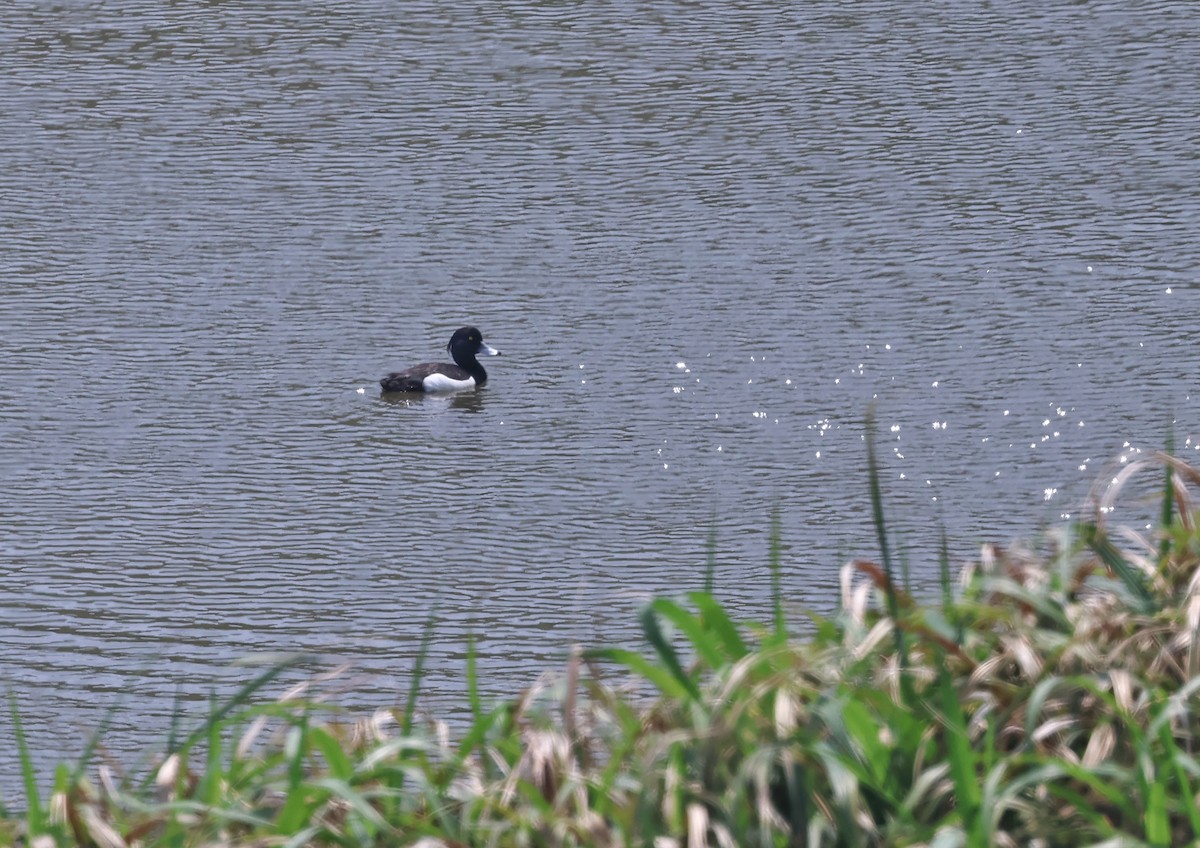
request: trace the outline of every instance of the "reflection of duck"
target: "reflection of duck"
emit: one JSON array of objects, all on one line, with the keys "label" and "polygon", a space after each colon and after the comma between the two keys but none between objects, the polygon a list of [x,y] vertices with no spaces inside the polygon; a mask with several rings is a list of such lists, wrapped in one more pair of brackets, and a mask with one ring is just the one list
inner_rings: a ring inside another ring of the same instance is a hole
[{"label": "reflection of duck", "polygon": [[487,373],[477,359],[478,354],[493,356],[501,353],[483,342],[481,331],[474,327],[463,327],[455,332],[446,346],[455,364],[424,363],[400,372],[392,373],[380,380],[383,392],[406,392],[431,393],[463,391],[483,386],[487,380]]},{"label": "reflection of duck", "polygon": [[436,412],[450,409],[472,413],[480,413],[483,409],[488,393],[475,391],[462,391],[450,393],[383,392],[380,397],[384,403],[398,406],[413,407],[423,406],[427,411]]}]

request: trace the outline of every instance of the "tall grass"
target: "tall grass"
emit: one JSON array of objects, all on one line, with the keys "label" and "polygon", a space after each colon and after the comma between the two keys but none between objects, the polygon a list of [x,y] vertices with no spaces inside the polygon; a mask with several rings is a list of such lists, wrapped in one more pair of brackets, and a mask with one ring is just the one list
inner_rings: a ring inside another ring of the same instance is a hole
[{"label": "tall grass", "polygon": [[[842,567],[840,611],[805,628],[788,627],[778,520],[773,520],[766,566],[773,590],[770,623],[737,623],[722,604],[711,540],[702,592],[650,601],[638,614],[645,649],[606,647],[572,651],[564,667],[501,704],[486,706],[479,693],[474,647],[469,643],[465,688],[471,722],[457,733],[416,710],[424,661],[436,622],[431,615],[404,705],[350,721],[299,689],[271,704],[251,700],[269,680],[266,673],[179,740],[149,774],[116,776],[107,768],[59,770],[48,804],[38,798],[14,700],[9,703],[27,779],[25,813],[3,824],[33,845],[156,846],[679,846],[938,846],[1181,845],[1200,841],[1200,712],[1200,540],[1191,492],[1200,473],[1169,455],[1135,464],[1098,490],[1083,520],[1055,529],[1036,544],[986,545],[954,582],[942,539],[940,597],[916,599],[894,573],[873,453],[870,486],[882,561],[855,560]],[[1161,525],[1149,533],[1109,526],[1110,507],[1121,490],[1154,463],[1163,469]]]}]

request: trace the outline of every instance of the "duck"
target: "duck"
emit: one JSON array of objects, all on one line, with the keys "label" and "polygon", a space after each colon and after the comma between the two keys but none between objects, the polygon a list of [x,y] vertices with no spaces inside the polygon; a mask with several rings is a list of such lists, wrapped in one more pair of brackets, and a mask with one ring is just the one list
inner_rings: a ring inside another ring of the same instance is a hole
[{"label": "duck", "polygon": [[476,358],[480,355],[495,356],[501,352],[486,344],[479,329],[472,326],[465,326],[455,331],[447,344],[447,349],[455,364],[423,363],[399,372],[389,374],[380,380],[383,393],[401,392],[430,393],[441,393],[465,391],[479,388],[487,382],[488,374]]}]

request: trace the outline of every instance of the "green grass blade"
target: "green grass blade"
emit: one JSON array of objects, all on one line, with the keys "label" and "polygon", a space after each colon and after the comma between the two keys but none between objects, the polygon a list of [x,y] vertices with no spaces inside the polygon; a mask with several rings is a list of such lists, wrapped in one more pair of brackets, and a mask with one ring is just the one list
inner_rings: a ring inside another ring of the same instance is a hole
[{"label": "green grass blade", "polygon": [[[359,820],[359,824],[370,824],[368,831],[384,830],[388,829],[388,824],[365,796],[348,783],[331,777],[326,777],[313,782],[313,786],[324,789],[336,798],[340,799],[356,814],[355,818]],[[367,836],[372,835],[368,832]]]},{"label": "green grass blade", "polygon": [[[1129,790],[1131,785],[1128,775],[1121,773],[1121,769],[1102,765],[1089,768],[1059,758],[1053,762],[1052,767],[1059,770],[1072,780],[1085,784],[1094,794],[1110,804],[1114,809],[1105,817],[1109,819],[1115,816],[1119,820],[1134,822],[1139,820],[1135,800]],[[1033,783],[1036,771],[1013,781],[1009,788],[1014,792],[1023,785]],[[1053,795],[1063,792],[1073,792],[1070,788],[1061,784],[1051,782],[1046,784],[1046,790]],[[1071,794],[1072,802],[1080,796]],[[1086,805],[1095,807],[1095,800]]]},{"label": "green grass blade", "polygon": [[1151,612],[1157,605],[1141,573],[1125,559],[1102,531],[1093,523],[1088,522],[1081,525],[1080,536],[1087,545],[1118,577],[1121,582],[1137,601],[1140,612]]},{"label": "green grass blade", "polygon": [[435,606],[430,612],[423,629],[423,633],[414,665],[402,722],[402,731],[405,736],[411,735],[418,697],[423,676],[425,663],[435,629],[437,611]]},{"label": "green grass blade", "polygon": [[709,669],[716,669],[725,665],[728,659],[721,649],[723,643],[705,625],[704,621],[672,601],[665,599],[657,599],[648,605],[653,611],[669,621],[682,633],[697,655]]},{"label": "green grass blade", "polygon": [[788,763],[783,766],[788,802],[788,820],[793,836],[793,844],[799,843],[800,836],[805,834],[813,815],[810,804],[810,799],[813,795],[811,777],[808,769],[802,768],[792,763]]},{"label": "green grass blade", "polygon": [[736,627],[719,602],[708,593],[693,593],[689,598],[699,610],[701,619],[706,630],[721,640],[725,656],[732,661],[739,660],[749,652]]},{"label": "green grass blade", "polygon": [[868,461],[869,484],[873,518],[881,554],[882,563],[887,580],[886,597],[889,615],[893,623],[893,637],[899,662],[901,690],[906,704],[916,704],[916,698],[909,672],[910,665],[903,631],[900,625],[899,603],[894,570],[887,535],[883,509],[880,476],[875,449],[875,423],[873,407],[867,414],[865,432]]},{"label": "green grass blade", "polygon": [[1146,789],[1144,819],[1145,835],[1148,842],[1156,848],[1168,848],[1172,844],[1169,814],[1167,808],[1167,796],[1166,787],[1163,781],[1159,779],[1149,783]]},{"label": "green grass blade", "polygon": [[[1161,528],[1169,528],[1173,523],[1175,507],[1174,471],[1171,461],[1163,462],[1164,468],[1164,479],[1161,518]],[[1160,563],[1164,563],[1170,554],[1171,544],[1171,537],[1169,533],[1163,533],[1160,542],[1159,553]],[[1168,431],[1165,449],[1165,453],[1169,456],[1173,456],[1175,444],[1174,429],[1173,424]]]},{"label": "green grass blade", "polygon": [[643,607],[639,614],[639,619],[645,636],[667,672],[676,679],[685,692],[694,700],[699,700],[699,692],[694,682],[685,671],[672,644],[662,631],[654,606],[650,604]]},{"label": "green grass blade", "polygon": [[86,743],[83,751],[77,759],[71,775],[71,784],[75,783],[85,774],[93,756],[102,739],[111,725],[114,716],[121,706],[122,702],[118,701],[105,710],[104,714],[95,731],[91,734]]},{"label": "green grass blade", "polygon": [[[866,423],[866,439],[869,485],[873,519],[881,554],[882,564],[890,584],[895,585],[895,571],[893,566],[884,518],[879,468],[875,450],[875,423],[873,407],[867,414]],[[889,596],[889,603],[894,600]]]},{"label": "green grass blade", "polygon": [[307,657],[299,654],[277,661],[255,678],[243,686],[227,701],[219,707],[211,711],[204,723],[186,737],[178,747],[168,753],[189,750],[202,740],[207,738],[213,726],[221,724],[237,709],[247,704],[253,695],[271,683],[287,670],[306,661]]},{"label": "green grass blade", "polygon": [[[308,846],[315,844],[315,837],[320,833],[321,828],[317,826],[313,826],[301,831],[297,832],[286,842],[280,848],[308,848]],[[285,830],[280,832],[288,833]]]},{"label": "green grass blade", "polygon": [[322,726],[309,726],[306,721],[301,745],[302,749],[316,749],[321,753],[327,765],[328,770],[331,776],[337,779],[347,781],[351,779],[354,773],[354,765],[344,749],[342,742]]},{"label": "green grass blade", "polygon": [[218,805],[220,793],[225,781],[225,776],[221,767],[222,745],[222,722],[212,720],[208,725],[206,769],[197,792],[198,799],[203,803],[211,807]]},{"label": "green grass blade", "polygon": [[771,599],[773,615],[774,639],[777,644],[784,644],[787,639],[787,632],[783,606],[781,548],[781,524],[779,511],[777,506],[772,515],[769,540],[769,565],[771,576]]},{"label": "green grass blade", "polygon": [[863,770],[857,772],[859,779],[877,790],[886,791],[886,783],[893,747],[884,730],[887,724],[881,721],[864,702],[848,697],[837,704],[840,715],[842,729],[849,743],[848,748],[855,753],[856,766]]},{"label": "green grass blade", "polygon": [[167,754],[172,753],[181,749],[185,737],[182,730],[184,713],[184,709],[181,694],[181,686],[177,683],[173,696],[166,748]]},{"label": "green grass blade", "polygon": [[[1189,761],[1194,764],[1178,747],[1168,725],[1164,725],[1159,732],[1160,744],[1164,751],[1170,752],[1169,763],[1175,782],[1175,797],[1183,799],[1192,799],[1196,797],[1196,790],[1188,776],[1188,769],[1184,764]],[[1184,802],[1182,806],[1187,816],[1191,831],[1190,842],[1200,841],[1200,807],[1193,803]]]},{"label": "green grass blade", "polygon": [[939,668],[937,689],[941,702],[941,710],[945,723],[947,755],[955,790],[956,805],[970,845],[984,848],[988,845],[986,821],[980,809],[981,793],[976,756],[969,739],[967,724],[958,691],[943,663]]},{"label": "green grass blade", "polygon": [[286,799],[276,818],[275,831],[281,834],[290,834],[300,829],[311,819],[314,812],[325,800],[324,795],[313,791],[305,783],[305,760],[304,729],[308,723],[308,716],[306,712],[287,733],[283,753],[286,760],[287,776],[287,786]]},{"label": "green grass blade", "polygon": [[711,520],[706,543],[706,565],[703,592],[710,595],[714,592],[715,578],[717,535],[715,515]]},{"label": "green grass blade", "polygon": [[1025,715],[1025,745],[1030,746],[1035,736],[1037,728],[1043,720],[1042,711],[1048,699],[1058,690],[1070,691],[1072,686],[1078,686],[1094,693],[1108,705],[1111,705],[1111,697],[1108,693],[1100,692],[1084,677],[1049,676],[1039,681],[1026,700]]},{"label": "green grass blade", "polygon": [[478,724],[483,714],[482,702],[478,686],[478,669],[474,635],[469,632],[467,636],[466,677],[468,701],[474,724]]},{"label": "green grass blade", "polygon": [[679,674],[656,665],[639,653],[624,649],[606,648],[588,650],[583,653],[584,658],[603,660],[621,665],[653,684],[664,695],[671,698],[684,699],[693,697],[694,686],[680,670]]},{"label": "green grass blade", "polygon": [[[999,820],[1007,810],[1022,803],[1021,799],[1031,794],[1035,796],[1047,794],[1061,800],[1088,823],[1101,838],[1113,837],[1116,831],[1103,808],[1097,809],[1095,798],[1089,799],[1087,792],[1079,791],[1068,778],[1073,778],[1073,774],[1062,760],[1044,761],[1038,758],[1021,757],[1017,762],[1026,766],[1020,773],[1001,785],[994,795],[994,803],[988,807],[994,820]],[[1114,792],[1101,778],[1099,784],[1092,783],[1093,791],[1101,787],[1106,794]],[[1086,779],[1078,782],[1088,783],[1091,776],[1087,769],[1080,769],[1077,773],[1081,773]],[[994,783],[993,775],[989,774],[988,783]],[[1088,843],[1097,844],[1094,837]]]},{"label": "green grass blade", "polygon": [[965,632],[964,623],[955,602],[953,582],[950,571],[950,562],[948,542],[944,524],[939,527],[939,580],[942,596],[942,607],[947,623],[953,631],[953,638],[956,644],[960,645],[964,642]]},{"label": "green grass blade", "polygon": [[28,834],[31,840],[47,832],[47,822],[42,809],[37,783],[36,774],[25,736],[15,693],[10,687],[9,694],[9,706],[17,747],[22,779],[26,798],[26,818]]}]

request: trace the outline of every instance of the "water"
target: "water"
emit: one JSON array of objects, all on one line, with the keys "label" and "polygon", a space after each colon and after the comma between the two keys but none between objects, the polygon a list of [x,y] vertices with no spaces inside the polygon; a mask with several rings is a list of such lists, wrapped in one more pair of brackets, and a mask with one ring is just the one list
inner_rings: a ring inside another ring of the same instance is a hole
[{"label": "water", "polygon": [[[765,617],[768,525],[779,514],[790,603],[829,609],[845,559],[876,554],[868,511],[863,415],[875,405],[887,505],[920,586],[935,582],[937,525],[945,526],[955,560],[1073,513],[1107,463],[1162,446],[1172,422],[1181,453],[1197,451],[1200,211],[1195,99],[1200,23],[1188,4],[875,3],[434,4],[310,3],[23,3],[0,14],[0,502],[1,676],[16,692],[41,766],[74,755],[115,704],[106,743],[129,756],[160,746],[175,699],[196,710],[254,675],[234,662],[257,652],[304,651],[357,669],[352,701],[371,707],[401,698],[427,617],[438,616],[424,690],[432,710],[460,708],[465,639],[475,634],[487,691],[512,694],[580,641],[637,642],[633,612],[644,597],[701,585],[709,529],[716,526],[718,590],[741,618]],[[493,381],[476,396],[392,403],[377,396],[379,375],[438,355],[454,328],[473,322],[504,355],[487,362]],[[0,783],[12,797],[16,761],[2,754]]]}]

